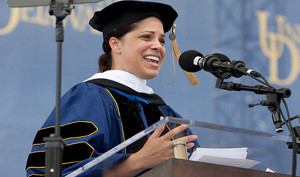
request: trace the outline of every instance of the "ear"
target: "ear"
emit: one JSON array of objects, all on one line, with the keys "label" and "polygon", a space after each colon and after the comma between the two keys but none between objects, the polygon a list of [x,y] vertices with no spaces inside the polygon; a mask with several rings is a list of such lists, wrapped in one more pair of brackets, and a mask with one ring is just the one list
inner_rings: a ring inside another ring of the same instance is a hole
[{"label": "ear", "polygon": [[112,50],[112,52],[119,54],[121,53],[120,42],[120,40],[115,37],[111,37],[109,40],[109,44]]}]

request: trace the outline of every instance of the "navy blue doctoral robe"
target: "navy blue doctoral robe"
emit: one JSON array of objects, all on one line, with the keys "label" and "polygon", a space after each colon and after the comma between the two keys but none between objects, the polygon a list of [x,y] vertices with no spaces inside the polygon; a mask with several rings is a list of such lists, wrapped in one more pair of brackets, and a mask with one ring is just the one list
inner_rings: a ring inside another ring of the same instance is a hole
[{"label": "navy blue doctoral robe", "polygon": [[[140,105],[155,104],[163,116],[182,117],[170,107],[163,102],[160,97],[154,94],[140,94],[123,85],[114,82],[109,80],[101,79],[98,84],[92,83],[80,83],[69,90],[61,99],[61,135],[67,145],[64,149],[62,177],[66,175],[101,155],[121,143],[125,141],[126,133],[123,126],[120,110],[118,106],[118,102],[113,95],[119,94],[135,102],[139,107],[144,108]],[[55,108],[42,127],[38,132],[34,140],[32,150],[28,158],[26,167],[27,175],[31,177],[39,176],[45,172],[45,144],[42,137],[47,137],[54,132],[55,127]],[[103,171],[111,169],[118,163],[127,158],[132,154],[125,149],[119,153],[110,158],[105,166],[101,163],[83,173],[79,176],[97,177],[102,176]],[[144,128],[149,127],[148,122],[143,109],[139,109],[140,118],[142,120]],[[197,142],[194,142],[196,146],[188,151],[192,153],[194,148],[199,146]]]}]

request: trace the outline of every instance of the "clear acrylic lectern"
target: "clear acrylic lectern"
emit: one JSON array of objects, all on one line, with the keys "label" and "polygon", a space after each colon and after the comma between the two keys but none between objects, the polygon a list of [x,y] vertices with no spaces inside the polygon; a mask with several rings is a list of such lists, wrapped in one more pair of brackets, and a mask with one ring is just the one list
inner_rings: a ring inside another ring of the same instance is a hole
[{"label": "clear acrylic lectern", "polygon": [[287,148],[286,142],[290,141],[290,137],[285,135],[275,134],[252,130],[233,127],[226,126],[198,121],[171,117],[166,117],[166,118],[156,123],[127,140],[113,148],[97,158],[69,174],[67,177],[76,176],[94,168],[98,165],[104,166],[110,162],[110,158],[119,153],[126,147],[154,131],[155,129],[164,124],[170,124],[174,125],[187,124],[192,132],[198,136],[198,141],[201,148],[247,148],[247,155],[246,159],[249,159],[260,162],[258,164],[252,167],[252,169],[262,171],[271,170],[276,173],[287,174],[291,174],[292,156],[292,150]]}]

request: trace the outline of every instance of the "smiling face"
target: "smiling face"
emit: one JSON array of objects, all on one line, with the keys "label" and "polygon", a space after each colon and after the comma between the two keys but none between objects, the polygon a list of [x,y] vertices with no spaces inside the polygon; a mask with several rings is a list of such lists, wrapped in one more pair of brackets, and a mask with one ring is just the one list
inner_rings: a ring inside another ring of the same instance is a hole
[{"label": "smiling face", "polygon": [[150,17],[140,21],[136,23],[135,29],[127,33],[119,39],[112,37],[109,42],[112,49],[112,70],[121,70],[126,71],[137,76],[142,79],[151,79],[158,75],[159,70],[163,63],[165,57],[166,51],[164,46],[165,40],[164,32],[162,22],[158,19],[154,17]]}]

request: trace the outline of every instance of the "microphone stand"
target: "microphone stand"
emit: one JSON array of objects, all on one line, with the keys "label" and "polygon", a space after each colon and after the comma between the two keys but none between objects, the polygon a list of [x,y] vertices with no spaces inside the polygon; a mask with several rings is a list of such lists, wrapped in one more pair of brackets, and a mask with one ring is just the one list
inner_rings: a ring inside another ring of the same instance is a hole
[{"label": "microphone stand", "polygon": [[249,86],[231,82],[222,82],[220,88],[225,90],[234,91],[241,91],[243,90],[248,91],[252,91],[257,94],[266,94],[267,100],[268,101],[262,101],[261,103],[253,105],[249,105],[249,107],[253,107],[257,105],[268,106],[269,111],[272,113],[273,124],[274,123],[276,127],[276,132],[279,133],[283,131],[282,126],[282,122],[280,116],[280,102],[283,97],[286,98],[290,97],[291,93],[291,90],[287,88],[275,89],[276,88],[267,87],[261,86],[263,85]]},{"label": "microphone stand", "polygon": [[300,120],[300,116],[299,115],[292,117],[291,119],[288,112],[288,122],[285,118],[283,123],[280,116],[282,115],[284,119],[284,116],[280,108],[280,103],[282,99],[286,105],[284,98],[287,98],[291,96],[291,90],[287,88],[276,89],[272,87],[266,87],[261,85],[251,86],[243,85],[238,83],[228,82],[223,82],[225,78],[223,77],[217,77],[217,79],[215,87],[221,89],[232,91],[251,91],[257,94],[265,94],[267,99],[268,100],[263,100],[257,104],[249,104],[249,107],[252,107],[260,105],[263,106],[268,106],[269,111],[272,113],[272,120],[276,127],[276,132],[279,133],[283,131],[282,125],[286,124],[291,134],[292,142],[287,142],[288,148],[293,150],[292,173],[292,177],[296,176],[297,153],[300,154],[300,143],[297,143],[297,138],[300,142],[300,126],[292,127],[291,121],[297,118]]},{"label": "microphone stand", "polygon": [[49,11],[49,15],[54,15],[56,18],[56,31],[57,53],[57,62],[56,85],[56,112],[55,129],[55,133],[49,136],[44,138],[46,150],[45,161],[45,177],[61,177],[63,154],[63,150],[66,145],[63,139],[60,135],[60,129],[61,103],[60,99],[61,95],[61,75],[62,65],[61,67],[62,59],[62,43],[64,40],[64,36],[63,21],[67,15],[70,15],[72,9],[71,4],[74,1],[69,0],[67,6],[61,2],[56,2],[56,0],[51,0]]}]

